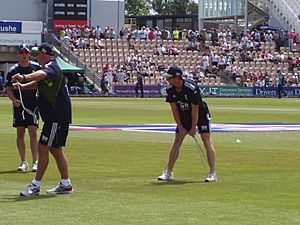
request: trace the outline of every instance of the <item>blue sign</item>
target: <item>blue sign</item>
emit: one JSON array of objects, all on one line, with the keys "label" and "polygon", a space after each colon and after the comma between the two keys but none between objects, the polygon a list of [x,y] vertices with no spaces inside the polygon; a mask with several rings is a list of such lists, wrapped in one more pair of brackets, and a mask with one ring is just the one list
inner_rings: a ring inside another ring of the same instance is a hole
[{"label": "blue sign", "polygon": [[[254,97],[273,97],[277,95],[278,94],[278,90],[277,87],[254,87],[253,89],[253,93]],[[284,87],[284,91],[287,92],[288,96],[293,97],[300,97],[300,87]]]},{"label": "blue sign", "polygon": [[22,23],[20,22],[14,22],[0,21],[0,33],[21,33],[22,31]]}]

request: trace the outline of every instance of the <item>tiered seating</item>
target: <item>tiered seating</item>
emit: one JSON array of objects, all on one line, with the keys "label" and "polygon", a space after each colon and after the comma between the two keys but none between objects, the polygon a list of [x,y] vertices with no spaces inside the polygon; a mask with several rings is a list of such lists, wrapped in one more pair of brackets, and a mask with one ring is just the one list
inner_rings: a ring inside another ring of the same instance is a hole
[{"label": "tiered seating", "polygon": [[[143,61],[145,59],[150,55],[151,55],[157,66],[151,66],[150,68],[151,72],[151,76],[145,78],[145,84],[156,84],[160,83],[160,76],[161,72],[158,70],[158,64],[167,67],[175,64],[183,68],[183,70],[190,72],[197,72],[199,65],[202,65],[202,54],[197,51],[185,51],[188,46],[188,41],[171,41],[167,40],[161,41],[144,40],[138,41],[133,40],[129,43],[135,47],[130,49],[127,41],[118,39],[116,40],[101,40],[106,46],[102,49],[95,49],[95,39],[86,39],[85,41],[90,45],[89,49],[74,49],[75,53],[79,55],[91,68],[101,74],[103,66],[107,63],[116,66],[120,64],[124,66],[126,56],[131,55],[140,55]],[[233,66],[237,66],[243,68],[250,73],[259,71],[263,73],[267,72],[269,75],[272,81],[276,81],[277,75],[276,70],[281,69],[286,73],[288,77],[293,75],[288,70],[288,63],[286,62],[276,64],[269,62],[245,62],[239,61],[240,56],[240,52],[233,52],[236,60]],[[172,56],[174,55],[159,56],[154,54],[154,50],[156,46],[162,44],[168,49],[174,46],[178,49],[180,55]],[[208,75],[208,77],[202,78],[198,81],[200,85],[225,85],[221,81],[220,77],[216,78]],[[275,55],[275,43],[261,42],[261,52],[270,52]],[[279,49],[285,56],[285,60],[289,57],[294,59],[299,57],[299,53],[290,52],[288,48],[283,48]],[[137,78],[137,72],[132,70],[129,82],[129,84],[135,83]],[[220,53],[220,47],[216,46],[211,48],[215,53]],[[235,40],[230,43],[233,47],[235,44]],[[206,41],[206,46],[210,46],[210,42]]]}]

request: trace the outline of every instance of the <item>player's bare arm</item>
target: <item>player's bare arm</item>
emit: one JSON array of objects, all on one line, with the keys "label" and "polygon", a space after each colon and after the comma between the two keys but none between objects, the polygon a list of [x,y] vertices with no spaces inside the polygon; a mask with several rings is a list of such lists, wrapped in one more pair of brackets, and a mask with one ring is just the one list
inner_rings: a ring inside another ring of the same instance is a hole
[{"label": "player's bare arm", "polygon": [[194,136],[196,133],[196,128],[198,120],[198,116],[199,106],[195,104],[192,103],[191,105],[192,109],[192,124],[191,128],[189,132],[189,135]]},{"label": "player's bare arm", "polygon": [[179,114],[176,104],[177,103],[170,103],[171,108],[173,116],[174,119],[178,127],[179,131],[179,135],[182,136],[186,135],[188,133],[184,127],[182,125]]},{"label": "player's bare arm", "polygon": [[13,86],[9,86],[8,88],[7,86],[7,94],[9,98],[12,102],[15,107],[20,107],[21,104],[19,99],[15,98],[13,91],[14,87]]},{"label": "player's bare arm", "polygon": [[14,89],[17,89],[18,87],[19,86],[21,90],[36,90],[37,88],[37,81],[32,81],[24,84],[22,83],[14,83],[13,86]]},{"label": "player's bare arm", "polygon": [[47,75],[43,70],[39,70],[37,71],[29,74],[23,75],[25,74],[19,74],[19,73],[14,75],[13,77],[12,75],[12,82],[16,83],[17,81],[20,82],[38,81],[45,79],[47,76]]}]

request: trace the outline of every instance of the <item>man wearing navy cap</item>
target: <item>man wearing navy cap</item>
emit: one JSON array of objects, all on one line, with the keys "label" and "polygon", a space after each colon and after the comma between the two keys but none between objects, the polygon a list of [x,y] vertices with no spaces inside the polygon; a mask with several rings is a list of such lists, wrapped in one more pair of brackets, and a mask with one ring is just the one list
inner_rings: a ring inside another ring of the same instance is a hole
[{"label": "man wearing navy cap", "polygon": [[25,172],[29,170],[29,166],[26,160],[26,147],[24,139],[26,129],[27,127],[30,139],[30,143],[32,158],[32,165],[31,170],[36,173],[37,167],[38,154],[37,147],[37,137],[38,119],[35,121],[34,117],[26,112],[21,103],[21,96],[23,101],[23,105],[28,109],[35,113],[37,119],[38,117],[38,111],[36,93],[36,87],[29,90],[24,90],[20,93],[15,89],[14,91],[13,85],[11,80],[13,75],[18,74],[28,74],[41,69],[41,67],[35,62],[29,60],[30,55],[30,51],[28,46],[24,44],[19,46],[17,54],[19,58],[19,62],[10,68],[8,72],[6,80],[7,92],[8,96],[12,102],[13,106],[13,127],[15,127],[17,131],[17,137],[16,141],[19,154],[21,162],[19,168],[18,166],[17,171]]},{"label": "man wearing navy cap", "polygon": [[169,158],[167,166],[158,179],[164,181],[173,180],[173,168],[178,157],[181,145],[186,135],[188,134],[193,137],[195,136],[197,127],[206,150],[208,162],[210,167],[210,171],[205,181],[208,182],[213,182],[217,180],[215,169],[215,152],[210,133],[210,120],[211,118],[207,104],[202,99],[199,88],[194,81],[182,79],[183,72],[181,68],[177,66],[172,66],[162,76],[166,78],[170,85],[166,90],[167,92],[166,102],[169,102],[172,110],[173,117],[177,125],[175,138],[169,154]]},{"label": "man wearing navy cap", "polygon": [[41,182],[48,165],[49,157],[49,152],[53,155],[60,173],[61,179],[60,183],[55,188],[47,190],[46,192],[51,195],[60,194],[68,194],[73,192],[73,188],[69,176],[67,160],[62,148],[66,142],[71,121],[71,102],[68,93],[65,78],[54,57],[54,47],[50,44],[44,43],[37,47],[37,60],[42,65],[42,69],[28,75],[18,74],[12,77],[12,82],[28,81],[29,83],[21,86],[26,89],[30,85],[37,86],[39,94],[38,99],[38,104],[41,117],[44,123],[39,141],[38,148],[39,155],[38,168],[35,178],[20,194],[22,196],[32,196],[39,195]]}]

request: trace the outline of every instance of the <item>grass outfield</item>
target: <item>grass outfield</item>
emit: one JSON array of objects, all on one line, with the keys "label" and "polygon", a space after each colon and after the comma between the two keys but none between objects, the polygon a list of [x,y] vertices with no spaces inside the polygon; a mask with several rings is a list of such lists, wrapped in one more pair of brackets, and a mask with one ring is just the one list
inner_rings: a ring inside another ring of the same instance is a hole
[{"label": "grass outfield", "polygon": [[[217,154],[217,174],[219,179],[217,183],[203,183],[204,173],[202,164],[192,139],[187,136],[174,171],[176,181],[159,183],[155,181],[165,166],[170,146],[173,140],[173,134],[148,133],[119,131],[74,131],[70,132],[66,150],[70,166],[70,172],[75,191],[73,195],[55,196],[46,196],[45,190],[56,185],[60,178],[52,157],[42,185],[40,196],[32,198],[21,198],[17,195],[35,175],[30,172],[21,174],[14,171],[19,163],[15,142],[15,131],[11,126],[11,108],[8,98],[0,98],[0,224],[65,224],[146,225],[150,224],[169,225],[201,224],[206,225],[285,225],[300,225],[300,163],[299,132],[275,133],[214,133],[213,138]],[[126,124],[149,123],[173,123],[169,106],[163,99],[103,98],[73,98],[73,124]],[[257,99],[215,98],[206,100],[209,104],[213,118],[213,123],[262,122],[281,122],[300,123],[300,99]]]}]

